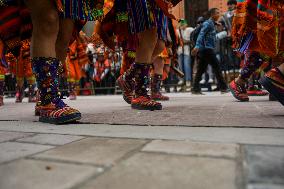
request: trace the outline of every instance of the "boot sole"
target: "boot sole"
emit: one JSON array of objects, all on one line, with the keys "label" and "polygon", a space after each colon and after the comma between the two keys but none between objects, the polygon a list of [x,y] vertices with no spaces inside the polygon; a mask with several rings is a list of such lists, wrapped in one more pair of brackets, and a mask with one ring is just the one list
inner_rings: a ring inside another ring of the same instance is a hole
[{"label": "boot sole", "polygon": [[81,113],[75,113],[77,114],[72,114],[68,115],[58,118],[41,117],[39,117],[39,122],[48,123],[57,125],[61,124],[65,124],[73,122],[81,119]]},{"label": "boot sole", "polygon": [[248,94],[248,96],[268,96],[268,94]]},{"label": "boot sole", "polygon": [[279,93],[279,91],[272,83],[267,77],[262,77],[259,81],[260,84],[272,95],[284,106],[284,96]]},{"label": "boot sole", "polygon": [[233,89],[229,86],[229,89],[231,93],[234,97],[236,99],[242,102],[247,102],[250,100],[248,99],[242,99],[236,96],[236,95]]},{"label": "boot sole", "polygon": [[151,106],[144,106],[135,104],[131,104],[132,109],[143,110],[148,110],[153,111],[158,110],[162,110],[162,105],[158,106],[153,106],[155,107]]}]

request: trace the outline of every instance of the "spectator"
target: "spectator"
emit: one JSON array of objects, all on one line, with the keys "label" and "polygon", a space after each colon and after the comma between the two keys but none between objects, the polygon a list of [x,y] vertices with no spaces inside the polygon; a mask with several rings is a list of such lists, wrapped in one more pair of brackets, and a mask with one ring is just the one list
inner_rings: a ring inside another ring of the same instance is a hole
[{"label": "spectator", "polygon": [[[194,28],[190,27],[188,27],[187,21],[183,19],[181,19],[179,23],[179,27],[177,30],[178,36],[180,40],[180,44],[178,48],[178,60],[181,68],[185,75],[185,79],[186,83],[185,83],[188,87],[190,84],[191,79],[192,81],[191,75],[192,75],[191,71],[191,67],[190,48],[190,35]],[[180,84],[184,84],[183,80],[178,83]]]},{"label": "spectator", "polygon": [[239,67],[240,61],[238,57],[234,55],[232,47],[232,39],[231,35],[232,31],[232,23],[233,19],[237,4],[237,1],[235,0],[228,0],[227,4],[228,10],[221,18],[220,22],[224,23],[225,28],[227,32],[227,38],[223,39],[222,41],[224,62],[227,64],[227,70],[231,70]]},{"label": "spectator", "polygon": [[234,14],[236,8],[237,2],[236,0],[228,0],[227,4],[228,10],[221,18],[221,19],[225,24],[226,29],[228,33],[228,36],[231,36],[232,27],[232,23]]},{"label": "spectator", "polygon": [[194,94],[202,94],[201,91],[199,84],[200,81],[203,73],[206,71],[208,64],[211,64],[214,73],[218,81],[218,83],[220,87],[221,92],[227,92],[227,86],[221,73],[219,65],[219,62],[216,56],[215,50],[216,46],[216,33],[215,24],[218,20],[220,16],[220,12],[218,8],[213,8],[209,10],[209,12],[210,18],[203,23],[202,26],[201,30],[198,36],[195,47],[192,51],[192,55],[197,57],[197,72],[193,83],[192,92]]},{"label": "spectator", "polygon": [[[97,60],[95,64],[94,71],[94,80],[95,88],[98,87],[105,87],[108,74],[111,69],[110,69],[111,67],[110,60],[107,58],[108,54],[106,51],[105,53],[103,48],[99,48],[98,51]],[[104,92],[100,89],[101,90],[96,90],[97,92],[95,93],[102,93]]]}]

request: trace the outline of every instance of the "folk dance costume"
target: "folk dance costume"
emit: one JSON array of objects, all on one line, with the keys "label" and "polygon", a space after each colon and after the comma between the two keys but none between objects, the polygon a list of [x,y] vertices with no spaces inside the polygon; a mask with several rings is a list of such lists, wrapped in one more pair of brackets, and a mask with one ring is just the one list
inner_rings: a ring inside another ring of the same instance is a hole
[{"label": "folk dance costume", "polygon": [[[148,90],[150,82],[150,76],[149,78],[151,64],[146,62],[145,63],[135,61],[130,67],[117,81],[118,85],[119,85],[123,92],[124,99],[129,103],[131,103],[132,108],[136,109],[157,110],[162,110],[162,105],[158,102],[154,101],[148,94]],[[141,32],[145,31],[149,29],[156,28],[157,30],[158,39],[166,41],[167,27],[167,18],[162,10],[155,1],[149,0],[138,0],[140,1],[127,0],[124,5],[127,6],[121,6],[123,3],[118,6],[121,7],[127,7],[128,15],[128,19],[130,35],[136,35]]]},{"label": "folk dance costume", "polygon": [[[7,65],[3,65],[5,64],[4,59],[1,59],[0,62],[0,106],[3,106],[4,104],[3,97],[4,99],[4,93],[5,81],[5,77]],[[3,45],[2,41],[0,41],[0,54],[4,53],[3,52],[4,44]]]},{"label": "folk dance costume", "polygon": [[5,79],[5,75],[6,71],[4,66],[3,66],[1,62],[0,63],[0,106],[3,106],[4,104],[3,97],[4,99],[4,95]]},{"label": "folk dance costume", "polygon": [[258,81],[261,78],[262,74],[266,72],[271,69],[271,61],[264,61],[258,70],[255,71],[250,77],[247,83],[247,92],[248,96],[265,96],[270,94],[265,90],[262,90],[263,87],[262,87]]},{"label": "folk dance costume", "polygon": [[[234,18],[232,35],[233,35],[234,48],[238,50],[241,53],[247,55],[247,64],[242,69],[239,77],[245,81],[262,65],[264,61],[270,58],[279,57],[283,59],[284,46],[283,29],[283,24],[281,24],[284,20],[284,15],[283,17],[284,10],[283,8],[284,2],[279,0],[239,0],[238,2],[236,14]],[[284,105],[284,76],[278,68],[274,68],[267,72],[264,77],[259,80],[262,85]],[[236,83],[236,81],[232,81],[230,85],[231,91],[235,98],[242,101],[249,101],[247,93],[243,86]]]},{"label": "folk dance costume", "polygon": [[[131,102],[134,96],[134,80],[130,81],[127,83],[123,81],[123,77],[126,72],[135,62],[136,51],[135,50],[135,42],[137,42],[136,38],[132,36],[132,38],[128,38],[128,41],[123,53],[123,59],[120,71],[121,75],[117,81],[120,88],[124,89],[123,92],[123,99],[129,104],[131,104]],[[151,99],[155,100],[156,101],[166,101],[170,98],[166,96],[161,93],[161,87],[162,81],[166,79],[168,75],[168,73],[164,68],[164,70],[163,74],[159,74],[155,73],[155,66],[153,63],[150,73],[151,73],[150,82],[150,94]],[[161,54],[157,57],[163,62],[163,67],[168,66],[170,65],[169,54],[168,56],[167,48],[165,48]],[[122,84],[126,84],[126,86],[124,85]]]},{"label": "folk dance costume", "polygon": [[166,70],[165,69],[166,66],[170,66],[170,62],[168,50],[169,49],[165,48],[162,53],[158,56],[158,59],[161,59],[163,66],[163,74],[155,73],[155,64],[153,64],[153,69],[151,75],[151,97],[153,100],[162,101],[168,101],[169,99],[169,97],[162,94],[161,91],[161,85],[164,79],[165,80],[168,76],[168,74]]},{"label": "folk dance costume", "polygon": [[75,100],[76,98],[76,92],[75,90],[79,85],[80,80],[83,76],[82,67],[89,63],[89,59],[87,54],[86,51],[87,44],[83,37],[84,36],[81,36],[73,42],[69,47],[65,64],[65,68],[67,76],[67,80],[69,88],[69,99],[71,100]]},{"label": "folk dance costume", "polygon": [[18,56],[16,63],[14,71],[13,69],[12,71],[16,77],[17,82],[16,93],[16,103],[21,103],[23,99],[24,95],[24,80],[25,78],[28,84],[28,102],[36,102],[35,82],[35,77],[33,73],[32,68],[30,56],[30,44],[29,40],[24,40],[21,47],[19,57]]},{"label": "folk dance costume", "polygon": [[[62,101],[61,96],[58,90],[59,83],[58,82],[59,76],[63,71],[63,64],[55,57],[33,57],[32,60],[33,69],[40,93],[40,104],[37,103],[36,110],[39,110],[39,121],[44,122],[58,124],[70,122],[81,119],[81,113],[77,110],[68,106]],[[60,17],[61,19],[70,18],[75,20],[75,26],[82,26],[82,21],[95,20],[102,19],[112,6],[111,2],[105,5],[103,0],[94,1],[74,0],[54,0]],[[1,15],[5,16],[4,12],[8,14],[10,10],[20,10],[17,0],[2,0],[0,6]],[[5,27],[2,23],[0,34],[1,39],[6,36],[10,36],[11,30],[16,27]],[[19,16],[16,24],[21,28],[24,28]],[[13,32],[14,36],[20,36],[21,32],[21,29],[16,30],[18,31]],[[11,51],[12,46],[7,45]],[[1,21],[5,19],[1,17]],[[8,22],[6,26],[10,26]],[[6,43],[8,40],[4,40]],[[21,5],[22,1],[20,1]]]}]

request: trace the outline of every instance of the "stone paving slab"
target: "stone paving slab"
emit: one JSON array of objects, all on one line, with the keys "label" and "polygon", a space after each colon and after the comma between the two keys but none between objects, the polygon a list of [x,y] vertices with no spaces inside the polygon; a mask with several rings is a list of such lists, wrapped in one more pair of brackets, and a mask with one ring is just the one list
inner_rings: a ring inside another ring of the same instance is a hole
[{"label": "stone paving slab", "polygon": [[0,188],[3,189],[68,189],[76,185],[94,175],[100,173],[100,169],[95,167],[80,165],[64,164],[60,163],[40,161],[34,160],[19,160],[8,164],[0,165]]},{"label": "stone paving slab", "polygon": [[30,144],[14,142],[7,142],[3,143],[0,143],[0,152],[1,150],[0,157],[0,163],[4,163],[5,162],[14,160],[20,158],[30,155],[47,150],[53,148],[53,146],[43,145],[34,144]]},{"label": "stone paving slab", "polygon": [[248,176],[248,183],[254,183],[279,184],[284,186],[284,147],[266,146],[262,146],[249,145],[245,146],[245,151],[247,164]]},{"label": "stone paving slab", "polygon": [[189,155],[202,156],[220,157],[233,158],[237,158],[238,155],[239,157],[239,146],[236,144],[230,144],[212,143],[185,141],[172,141],[158,140],[154,140],[146,145],[142,150],[142,151],[147,152],[159,152],[171,154]]},{"label": "stone paving slab", "polygon": [[26,142],[38,144],[49,145],[62,145],[70,143],[84,138],[85,137],[77,136],[68,135],[50,134],[37,134],[37,135],[29,137],[23,138],[16,141],[21,142]]},{"label": "stone paving slab", "polygon": [[33,135],[32,133],[28,133],[16,132],[8,132],[0,131],[0,142],[3,142],[15,140],[20,138],[27,137]]},{"label": "stone paving slab", "polygon": [[[5,106],[0,107],[0,120],[10,120],[15,121],[20,120],[29,121],[33,122],[38,120],[38,117],[34,116],[34,108],[35,104],[33,103],[15,103],[15,99],[4,99]],[[0,122],[1,125],[3,123],[1,122]],[[10,102],[7,102],[8,101]]]},{"label": "stone paving slab", "polygon": [[187,188],[200,189],[205,189],[212,188],[212,186],[217,189],[237,189],[236,180],[236,166],[235,162],[230,160],[215,159],[168,155],[144,153],[139,153],[124,161],[109,171],[100,176],[94,180],[91,181],[84,186],[78,189],[131,189],[140,189],[183,189]]},{"label": "stone paving slab", "polygon": [[125,125],[116,125],[94,124],[80,124],[60,125],[60,127],[55,125],[47,124],[36,122],[5,122],[5,126],[0,124],[0,130],[5,131],[25,132],[46,133],[76,135],[93,136],[106,137],[125,138],[148,139],[182,140],[187,140],[207,142],[235,143],[246,144],[256,144],[279,145],[284,145],[284,129],[253,128],[248,128],[204,127],[170,127],[156,126],[152,127]]},{"label": "stone paving slab", "polygon": [[78,141],[56,148],[34,156],[36,158],[50,159],[57,160],[75,162],[94,164],[97,165],[110,166],[114,165],[117,161],[130,152],[141,147],[147,142],[144,140],[122,139],[93,138],[89,138]]}]

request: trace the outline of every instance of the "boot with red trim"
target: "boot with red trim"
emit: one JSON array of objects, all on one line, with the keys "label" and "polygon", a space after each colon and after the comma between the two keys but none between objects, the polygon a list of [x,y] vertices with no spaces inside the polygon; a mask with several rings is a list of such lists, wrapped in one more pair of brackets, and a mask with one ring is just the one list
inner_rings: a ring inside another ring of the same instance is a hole
[{"label": "boot with red trim", "polygon": [[81,119],[81,113],[77,110],[68,106],[62,101],[60,93],[58,91],[58,84],[59,74],[62,70],[62,66],[59,60],[55,58],[36,57],[32,59],[33,67],[38,85],[39,90],[40,94],[40,104],[35,105],[39,112],[39,121],[41,122],[55,124],[61,124],[73,122],[77,120]]},{"label": "boot with red trim", "polygon": [[3,106],[4,104],[4,99],[3,101],[4,95],[4,81],[0,80],[0,106]]},{"label": "boot with red trim", "polygon": [[23,87],[17,86],[16,89],[16,98],[15,102],[18,103],[22,103],[22,101],[24,97],[24,92]]},{"label": "boot with red trim", "polygon": [[162,101],[168,101],[169,99],[169,97],[162,94],[161,91],[162,75],[157,74],[153,74],[155,75],[151,78],[151,97],[153,100]]},{"label": "boot with red trim", "polygon": [[135,86],[134,89],[135,94],[131,102],[131,106],[133,109],[146,110],[152,110],[150,111],[158,110],[162,110],[162,104],[153,100],[152,100],[150,96],[148,96],[149,80],[149,76],[150,64],[133,63],[132,66],[134,73]]},{"label": "boot with red trim", "polygon": [[4,98],[1,94],[0,96],[0,106],[3,106],[4,104]]},{"label": "boot with red trim", "polygon": [[249,96],[265,96],[269,94],[268,92],[263,90],[256,87],[249,87],[247,90],[248,97]]},{"label": "boot with red trim", "polygon": [[34,84],[30,84],[28,88],[29,89],[28,94],[28,102],[31,103],[36,103],[37,101],[36,93],[35,89],[35,85]]},{"label": "boot with red trim", "polygon": [[274,68],[267,72],[259,81],[262,86],[271,94],[284,106],[284,75],[278,68]]},{"label": "boot with red trim", "polygon": [[238,100],[242,102],[244,102],[249,101],[249,98],[245,87],[240,85],[235,82],[235,80],[234,80],[229,84],[229,88],[233,96]]},{"label": "boot with red trim", "polygon": [[75,90],[75,83],[73,82],[69,82],[69,98],[68,96],[69,100],[76,100],[77,98]]},{"label": "boot with red trim", "polygon": [[117,79],[117,84],[122,91],[123,99],[129,104],[131,104],[132,98],[133,100],[134,92],[134,73],[133,67],[130,67],[126,72]]},{"label": "boot with red trim", "polygon": [[34,113],[35,111],[35,116],[40,116],[40,113],[42,106],[40,101],[37,101],[35,107],[35,109]]}]

